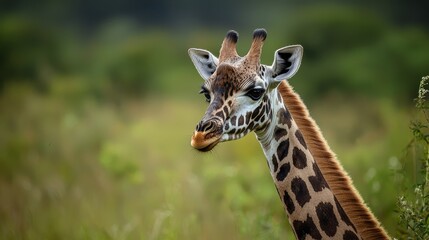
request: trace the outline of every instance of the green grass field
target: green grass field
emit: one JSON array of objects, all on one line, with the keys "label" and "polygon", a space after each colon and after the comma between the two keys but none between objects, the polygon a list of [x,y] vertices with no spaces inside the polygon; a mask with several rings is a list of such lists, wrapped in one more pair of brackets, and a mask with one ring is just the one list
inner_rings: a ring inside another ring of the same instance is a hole
[{"label": "green grass field", "polygon": [[[293,238],[258,142],[252,134],[238,141],[220,144],[214,151],[206,154],[199,153],[192,149],[189,143],[193,129],[206,107],[204,100],[194,101],[166,98],[130,99],[114,103],[100,102],[90,98],[75,99],[61,87],[53,87],[48,94],[40,94],[31,88],[19,85],[6,90],[1,97],[0,114],[0,143],[0,216],[2,220],[0,235],[4,239],[74,239],[273,239]],[[390,233],[395,233],[397,225],[395,205],[401,179],[396,172],[402,166],[401,159],[410,137],[408,127],[409,113],[385,102],[373,102],[363,99],[343,99],[333,96],[311,106],[312,113],[367,203]]]}]

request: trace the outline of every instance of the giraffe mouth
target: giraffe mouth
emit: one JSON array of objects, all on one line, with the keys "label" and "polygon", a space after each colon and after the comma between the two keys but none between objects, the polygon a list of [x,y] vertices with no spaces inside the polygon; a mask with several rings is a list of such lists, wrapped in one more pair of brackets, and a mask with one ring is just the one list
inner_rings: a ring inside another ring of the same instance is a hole
[{"label": "giraffe mouth", "polygon": [[203,152],[207,152],[213,149],[219,142],[220,141],[215,141],[217,142],[214,142],[210,144],[205,147],[201,148],[196,148],[197,150]]},{"label": "giraffe mouth", "polygon": [[247,135],[250,131],[251,130],[245,130],[244,132],[231,134],[224,134],[221,138],[221,142],[237,140],[242,138]]},{"label": "giraffe mouth", "polygon": [[221,137],[219,136],[214,136],[208,139],[206,139],[207,134],[204,132],[200,132],[196,131],[192,137],[191,142],[191,146],[198,150],[198,151],[205,152],[212,150],[221,140]]}]

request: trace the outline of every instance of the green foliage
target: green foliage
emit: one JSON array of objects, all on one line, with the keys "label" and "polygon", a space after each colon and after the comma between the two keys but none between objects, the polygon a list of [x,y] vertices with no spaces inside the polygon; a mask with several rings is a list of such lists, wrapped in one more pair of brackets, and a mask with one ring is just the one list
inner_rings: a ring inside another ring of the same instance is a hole
[{"label": "green foliage", "polygon": [[107,144],[107,146],[104,146],[100,154],[100,162],[102,166],[116,178],[119,180],[126,179],[132,182],[142,182],[142,177],[141,173],[138,168],[133,162],[127,159],[128,157],[126,148],[122,145],[117,145]]},{"label": "green foliage", "polygon": [[0,53],[1,51],[0,70],[2,73],[2,80],[1,85],[4,85],[6,81],[17,80],[21,80],[38,79],[40,76],[40,71],[45,63],[53,52],[52,45],[55,41],[53,37],[42,28],[36,24],[22,19],[10,18],[0,22]]},{"label": "green foliage", "polygon": [[414,137],[409,146],[409,150],[410,154],[408,154],[406,160],[410,162],[416,162],[419,166],[423,166],[417,174],[418,183],[416,184],[412,193],[404,194],[398,198],[398,205],[400,221],[402,228],[400,232],[403,239],[427,239],[429,236],[429,146],[429,118],[427,110],[429,109],[429,105],[427,99],[427,85],[429,81],[429,75],[421,79],[418,96],[416,99],[416,105],[419,115],[411,124],[411,130]]},{"label": "green foliage", "polygon": [[[103,22],[89,34],[83,34],[72,28],[62,28],[26,17],[10,15],[0,18],[0,68],[2,72],[1,85],[7,85],[17,81],[25,81],[43,90],[48,90],[58,78],[65,79],[79,83],[83,91],[102,101],[108,99],[117,100],[125,96],[139,97],[154,94],[174,95],[180,97],[188,97],[188,89],[198,89],[199,81],[199,76],[193,69],[186,52],[189,47],[205,48],[217,54],[225,29],[195,30],[187,30],[182,33],[141,26],[135,21],[123,17]],[[403,79],[416,79],[426,71],[428,61],[429,39],[427,32],[420,29],[407,28],[399,29],[390,25],[377,15],[369,13],[364,9],[341,6],[329,6],[318,5],[299,8],[287,18],[294,19],[285,26],[279,22],[267,27],[275,34],[268,40],[264,50],[263,63],[271,64],[273,50],[288,44],[302,44],[305,50],[304,59],[300,72],[292,80],[294,86],[310,103],[334,92],[370,96],[374,98],[383,97],[393,99],[400,104],[409,102],[415,90],[415,83]],[[242,33],[238,46],[240,54],[248,50],[251,34]]]},{"label": "green foliage", "polygon": [[326,55],[330,56],[340,51],[348,51],[352,48],[358,48],[370,45],[380,40],[387,30],[385,25],[379,17],[369,12],[364,11],[359,8],[352,8],[341,6],[317,5],[299,10],[293,16],[294,20],[288,27],[289,33],[285,38],[292,42],[296,42],[302,44],[305,48],[306,57],[313,59],[317,59]]},{"label": "green foliage", "polygon": [[421,29],[396,29],[386,23],[380,16],[358,8],[319,6],[301,9],[293,15],[294,21],[287,27],[288,31],[284,34],[283,42],[298,43],[304,45],[304,59],[299,73],[291,80],[299,91],[311,102],[333,93],[346,93],[350,95],[365,95],[375,99],[383,97],[396,100],[398,104],[411,103],[415,90],[415,82],[403,79],[417,79],[427,71],[428,54],[424,54],[429,51],[429,38],[426,32]]},{"label": "green foliage", "polygon": [[136,28],[133,24],[126,21],[113,21],[102,28],[93,42],[98,45],[92,50],[92,56],[88,69],[91,79],[90,81],[92,90],[105,98],[117,98],[123,95],[140,96],[144,95],[159,88],[160,82],[163,78],[159,76],[164,71],[161,67],[171,65],[175,58],[174,49],[166,36],[152,31],[151,35],[139,34]]}]

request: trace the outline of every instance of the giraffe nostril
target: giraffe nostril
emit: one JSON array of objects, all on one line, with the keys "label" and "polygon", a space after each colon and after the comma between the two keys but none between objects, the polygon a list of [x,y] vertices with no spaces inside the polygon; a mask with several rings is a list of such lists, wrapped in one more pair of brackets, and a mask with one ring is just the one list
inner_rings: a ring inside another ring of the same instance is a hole
[{"label": "giraffe nostril", "polygon": [[199,131],[197,132],[201,131],[202,127],[202,121],[201,121],[197,124],[196,129],[196,131]]},{"label": "giraffe nostril", "polygon": [[218,122],[214,120],[210,120],[202,122],[204,121],[199,122],[197,126],[196,127],[196,131],[200,132],[204,132],[208,133],[212,132],[217,131],[218,127],[220,127],[220,124],[216,123]]},{"label": "giraffe nostril", "polygon": [[212,129],[214,125],[212,121],[208,122],[208,124],[206,124],[203,130],[203,131],[208,132]]}]

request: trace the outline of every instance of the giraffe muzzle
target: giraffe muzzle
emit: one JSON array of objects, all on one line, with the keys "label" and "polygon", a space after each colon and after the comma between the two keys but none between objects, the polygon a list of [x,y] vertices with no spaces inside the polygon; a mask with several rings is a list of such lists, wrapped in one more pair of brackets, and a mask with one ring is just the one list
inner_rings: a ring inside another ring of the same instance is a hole
[{"label": "giraffe muzzle", "polygon": [[210,151],[212,149],[220,142],[222,134],[222,126],[220,121],[216,120],[211,120],[203,122],[202,120],[199,124],[198,124],[194,133],[191,140],[191,146],[200,151],[207,152],[205,151]]}]

